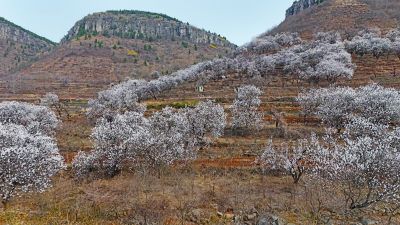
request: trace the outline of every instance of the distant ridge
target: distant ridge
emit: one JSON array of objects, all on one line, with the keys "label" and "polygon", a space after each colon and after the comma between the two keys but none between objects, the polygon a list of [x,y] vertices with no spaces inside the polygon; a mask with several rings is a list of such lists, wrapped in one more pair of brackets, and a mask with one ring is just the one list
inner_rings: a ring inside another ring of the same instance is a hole
[{"label": "distant ridge", "polygon": [[44,41],[52,45],[55,45],[58,44],[46,38],[36,34],[28,30],[24,29],[24,28],[13,23],[9,21],[2,17],[0,17],[0,23],[3,23],[16,28],[27,33],[32,36],[36,38]]},{"label": "distant ridge", "polygon": [[9,21],[2,17],[0,17],[0,75],[11,73],[20,69],[40,59],[47,55],[55,48],[57,44],[44,37],[40,36]]}]

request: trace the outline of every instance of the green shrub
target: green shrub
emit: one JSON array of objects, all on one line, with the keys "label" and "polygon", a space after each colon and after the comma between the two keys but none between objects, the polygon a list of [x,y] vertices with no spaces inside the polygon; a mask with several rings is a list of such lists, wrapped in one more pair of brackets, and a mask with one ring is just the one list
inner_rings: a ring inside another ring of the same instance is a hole
[{"label": "green shrub", "polygon": [[182,22],[177,19],[164,14],[159,13],[155,13],[143,11],[135,10],[109,10],[108,13],[111,13],[115,15],[131,15],[131,14],[143,16],[147,16],[148,18],[155,17],[163,18],[169,20],[171,20],[177,22]]},{"label": "green shrub", "polygon": [[77,34],[77,38],[79,38],[83,36],[87,35],[87,30],[85,30],[84,25],[85,24],[81,24],[80,26]]},{"label": "green shrub", "polygon": [[168,106],[168,107],[172,107],[178,109],[188,107],[192,108],[196,107],[196,106],[199,102],[199,100],[184,100],[182,101],[166,103],[152,104],[148,104],[147,107],[149,109],[155,109],[160,110]]}]

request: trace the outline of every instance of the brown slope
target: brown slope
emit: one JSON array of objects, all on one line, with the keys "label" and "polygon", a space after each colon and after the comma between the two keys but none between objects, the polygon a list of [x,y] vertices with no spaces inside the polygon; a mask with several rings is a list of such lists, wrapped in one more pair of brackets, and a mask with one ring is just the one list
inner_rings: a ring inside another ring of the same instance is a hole
[{"label": "brown slope", "polygon": [[335,30],[340,32],[346,36],[351,36],[360,30],[367,28],[379,28],[384,32],[397,27],[400,17],[398,13],[400,9],[400,2],[397,0],[327,0],[320,4],[312,6],[295,15],[289,16],[279,25],[268,33],[289,32],[299,32],[304,38],[310,38],[313,33],[320,31],[328,31]]}]

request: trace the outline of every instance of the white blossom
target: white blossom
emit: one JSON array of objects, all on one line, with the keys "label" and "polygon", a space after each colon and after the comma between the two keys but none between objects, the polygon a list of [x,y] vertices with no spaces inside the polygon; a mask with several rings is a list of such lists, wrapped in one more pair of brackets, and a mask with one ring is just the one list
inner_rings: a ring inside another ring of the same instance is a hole
[{"label": "white blossom", "polygon": [[399,149],[400,139],[400,128],[386,129],[381,125],[369,122],[372,120],[366,118],[351,117],[353,118],[346,124],[344,133],[337,138],[329,131],[324,138],[324,144],[314,148],[311,153],[311,157],[313,161],[313,168],[312,177],[334,185],[338,185],[344,194],[346,206],[350,209],[354,209],[363,208],[382,201],[398,200],[400,184],[400,153]]},{"label": "white blossom", "polygon": [[298,95],[297,99],[302,107],[304,112],[309,115],[313,115],[322,120],[322,122],[328,126],[341,130],[347,122],[349,116],[354,115],[369,119],[376,124],[387,124],[393,121],[398,122],[400,117],[400,93],[396,90],[392,88],[385,88],[374,83],[372,84],[354,89],[347,87],[336,87],[313,89],[306,93]]},{"label": "white blossom", "polygon": [[285,75],[289,75],[307,80],[311,80],[318,81],[322,79],[335,80],[338,78],[351,78],[353,75],[355,66],[352,64],[351,55],[347,53],[342,42],[333,43],[333,44],[322,41],[314,41],[307,44],[299,45],[281,51],[272,56],[275,58],[276,66],[283,67]]},{"label": "white blossom", "polygon": [[0,123],[7,124],[11,123],[24,126],[29,132],[33,134],[40,133],[46,135],[51,136],[55,135],[55,131],[60,122],[57,118],[54,112],[47,108],[43,106],[37,106],[32,104],[20,102],[10,101],[12,102],[5,101],[0,103]]},{"label": "white blossom", "polygon": [[52,93],[46,93],[46,96],[45,97],[40,99],[40,101],[42,105],[53,106],[58,104],[59,103],[59,99],[57,95]]},{"label": "white blossom", "polygon": [[330,32],[319,32],[315,34],[314,35],[314,40],[320,41],[323,42],[330,44],[334,44],[340,42],[342,40],[341,36],[339,32],[332,31]]},{"label": "white blossom", "polygon": [[260,95],[263,93],[260,89],[252,85],[248,85],[240,87],[236,90],[236,97],[233,103],[230,107],[232,111],[232,119],[231,126],[234,128],[244,127],[247,128],[259,128],[263,127],[263,122],[262,120],[263,114],[258,111],[261,102],[260,99]]},{"label": "white blossom", "polygon": [[23,126],[10,123],[6,124],[0,123],[0,197],[4,205],[8,202],[10,198],[16,195],[18,191],[31,191],[42,192],[47,188],[51,187],[51,177],[55,175],[59,170],[64,168],[62,156],[59,154],[55,139],[40,133],[32,133]]},{"label": "white blossom", "polygon": [[98,120],[91,136],[94,143],[94,148],[90,154],[79,153],[72,163],[76,178],[79,179],[85,178],[89,173],[94,172],[107,176],[113,176],[120,172],[125,164],[154,167],[162,165],[170,165],[176,162],[189,162],[197,158],[197,154],[199,149],[209,144],[212,140],[216,139],[222,135],[226,124],[226,116],[222,107],[209,101],[200,103],[194,109],[188,108],[182,109],[178,111],[169,107],[164,108],[161,112],[155,112],[151,117],[146,118],[143,113],[145,112],[129,111],[122,114],[105,115]]},{"label": "white blossom", "polygon": [[298,183],[305,172],[306,172],[309,160],[309,154],[315,146],[318,146],[318,140],[314,134],[313,134],[309,140],[305,139],[301,139],[297,141],[297,145],[293,145],[289,146],[283,142],[280,147],[274,146],[271,139],[266,147],[260,156],[256,158],[256,163],[261,164],[262,168],[268,168],[274,170],[281,170],[293,177],[293,183]]}]

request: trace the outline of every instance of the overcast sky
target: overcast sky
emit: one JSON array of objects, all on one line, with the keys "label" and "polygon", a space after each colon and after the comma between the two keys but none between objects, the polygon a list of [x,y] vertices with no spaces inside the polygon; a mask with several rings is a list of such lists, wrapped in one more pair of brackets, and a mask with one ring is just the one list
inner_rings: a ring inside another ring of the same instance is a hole
[{"label": "overcast sky", "polygon": [[292,4],[293,0],[0,0],[0,16],[37,34],[45,37],[55,42],[59,42],[62,38],[74,24],[74,23],[90,13],[104,11],[108,10],[131,9],[163,13],[200,28],[225,36],[229,40],[237,45],[241,45],[249,41],[256,36],[279,24],[285,18],[285,10]]}]

